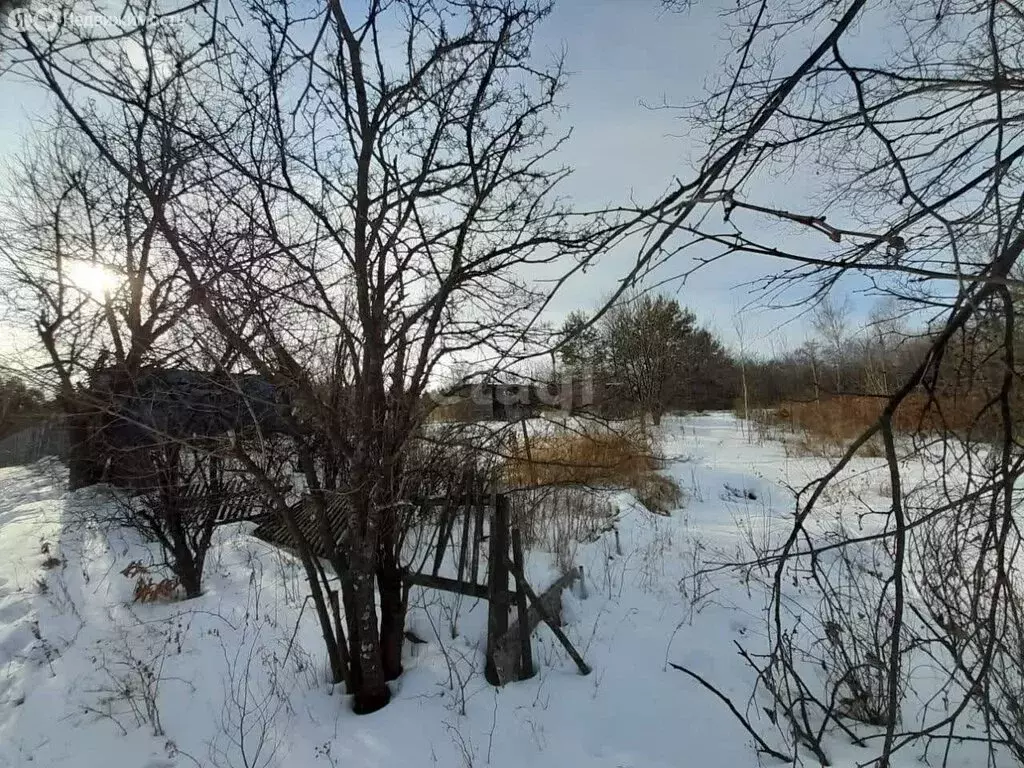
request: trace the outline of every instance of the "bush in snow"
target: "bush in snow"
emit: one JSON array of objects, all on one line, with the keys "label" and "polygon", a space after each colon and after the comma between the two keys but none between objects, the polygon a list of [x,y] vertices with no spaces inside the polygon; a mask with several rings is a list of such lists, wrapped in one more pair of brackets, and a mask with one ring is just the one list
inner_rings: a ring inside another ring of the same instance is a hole
[{"label": "bush in snow", "polygon": [[132,491],[117,497],[115,522],[138,531],[146,538],[159,544],[164,555],[166,564],[184,591],[186,599],[201,595],[204,565],[215,524],[239,507],[256,503],[256,495],[245,489],[240,478],[234,476],[219,456],[192,451],[175,442],[147,450],[135,460],[131,470]]}]

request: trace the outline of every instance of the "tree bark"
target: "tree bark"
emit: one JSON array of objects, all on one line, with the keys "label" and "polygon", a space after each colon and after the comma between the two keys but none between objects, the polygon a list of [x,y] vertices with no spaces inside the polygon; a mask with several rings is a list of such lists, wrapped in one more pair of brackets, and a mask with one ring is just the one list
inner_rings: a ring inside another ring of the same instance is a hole
[{"label": "tree bark", "polygon": [[69,449],[68,453],[69,485],[70,490],[75,490],[95,484],[100,481],[101,469],[98,465],[94,443],[92,419],[89,414],[68,406],[66,410],[68,423]]},{"label": "tree bark", "polygon": [[373,563],[374,554],[364,541],[359,543],[352,553],[351,563],[353,607],[355,611],[356,645],[357,654],[352,658],[358,667],[358,680],[355,685],[353,709],[358,714],[368,714],[385,707],[390,698],[383,666],[375,600],[376,595]]},{"label": "tree bark", "polygon": [[202,578],[201,567],[197,568],[191,553],[186,549],[175,554],[175,574],[184,590],[186,599],[198,598],[202,593]]},{"label": "tree bark", "polygon": [[381,554],[381,561],[378,568],[378,588],[380,599],[380,637],[382,662],[385,678],[390,681],[398,678],[403,671],[402,658],[406,607],[403,598],[401,572],[391,550],[387,548]]}]

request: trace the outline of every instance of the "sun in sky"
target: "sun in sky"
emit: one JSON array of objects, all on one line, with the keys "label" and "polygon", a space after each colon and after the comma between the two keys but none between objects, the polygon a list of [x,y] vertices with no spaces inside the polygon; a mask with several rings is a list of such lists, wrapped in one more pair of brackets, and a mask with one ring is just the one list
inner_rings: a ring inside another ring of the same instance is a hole
[{"label": "sun in sky", "polygon": [[103,301],[116,287],[118,283],[117,275],[110,269],[101,264],[88,261],[75,261],[68,266],[66,274],[69,282],[77,290],[98,301]]}]

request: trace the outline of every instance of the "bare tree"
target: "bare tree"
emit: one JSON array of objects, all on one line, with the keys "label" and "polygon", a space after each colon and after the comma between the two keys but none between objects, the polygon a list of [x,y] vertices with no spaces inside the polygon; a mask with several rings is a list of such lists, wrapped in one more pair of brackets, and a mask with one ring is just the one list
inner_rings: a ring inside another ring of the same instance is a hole
[{"label": "bare tree", "polygon": [[886,300],[876,305],[870,312],[861,349],[862,364],[863,368],[861,389],[871,394],[882,395],[889,393],[899,380],[900,365],[898,356],[911,336],[895,300]]},{"label": "bare tree", "polygon": [[114,518],[127,527],[135,529],[159,544],[166,558],[165,563],[174,575],[187,598],[198,597],[202,592],[202,579],[207,555],[215,526],[237,505],[253,505],[253,495],[240,487],[237,476],[230,472],[215,451],[197,451],[195,445],[168,443],[150,449],[136,448],[133,452],[133,487],[117,500]]},{"label": "bare tree", "polygon": [[644,294],[617,305],[604,316],[601,342],[607,349],[607,358],[612,376],[623,385],[633,403],[657,425],[668,408],[701,406],[707,396],[706,390],[718,388],[712,382],[719,378],[725,361],[724,351],[711,334],[697,325],[695,316],[676,301],[665,296]]},{"label": "bare tree", "polygon": [[[57,390],[59,406],[69,415],[73,436],[72,487],[96,481],[100,469],[88,456],[90,415],[105,407],[83,395],[92,377],[102,369],[116,370],[129,378],[136,378],[143,367],[184,360],[198,351],[184,328],[195,298],[187,291],[183,273],[158,232],[151,209],[141,194],[105,164],[93,146],[74,133],[70,124],[58,117],[51,133],[22,156],[10,181],[9,221],[0,244],[4,290],[11,309],[9,320],[35,334],[45,353],[45,365],[29,374],[40,384]],[[126,115],[109,150],[124,158],[146,150],[149,141],[144,126]],[[150,161],[152,172],[165,180],[172,172],[170,158],[154,155]]]},{"label": "bare tree", "polygon": [[[909,304],[929,333],[910,353],[907,375],[885,392],[878,416],[825,474],[797,491],[793,527],[776,546],[754,558],[765,570],[771,601],[765,618],[772,644],[766,657],[745,651],[782,733],[826,763],[828,732],[837,730],[873,751],[875,765],[889,766],[894,752],[938,740],[950,745],[978,722],[993,763],[1002,749],[1020,758],[1019,584],[1013,573],[1020,545],[1018,480],[1024,468],[1019,440],[1019,365],[1015,340],[1019,321],[1012,296],[1021,286],[1014,272],[1024,252],[1022,93],[1024,13],[1017,2],[904,0],[883,4],[847,2],[743,3],[730,12],[735,51],[720,86],[687,115],[708,146],[698,172],[661,201],[633,275],[683,257],[692,245],[703,249],[687,273],[719,259],[754,254],[778,259],[780,266],[763,284],[770,301],[817,301],[848,275]],[[824,541],[808,524],[822,513],[825,495],[864,443],[877,436],[883,443],[889,477],[888,503],[867,510],[879,522],[873,533],[842,531]],[[911,396],[924,398],[929,415],[901,439],[930,457],[937,471],[929,483],[911,482],[898,451],[893,417]],[[818,197],[781,208],[777,200],[758,200],[752,180],[789,169],[831,180]],[[921,661],[944,676],[927,684],[947,704],[912,723],[900,720],[907,675],[912,686]],[[794,579],[810,586],[825,606],[808,644],[793,630],[808,623],[789,609],[785,589]],[[857,611],[842,607],[850,569],[832,569],[837,559],[861,563],[856,551],[877,544],[858,580]],[[950,410],[943,388],[953,378],[973,395]],[[857,649],[845,671],[813,649]],[[774,221],[797,237],[788,243],[759,231],[758,221]],[[860,46],[857,35],[884,28],[895,33],[881,46]],[[861,739],[849,720],[868,720],[881,729],[874,739]],[[834,616],[868,616],[860,628]],[[815,675],[818,661],[837,674]],[[725,225],[711,225],[713,211],[723,214]]]},{"label": "bare tree", "polygon": [[644,295],[634,300],[621,304],[609,313],[604,321],[605,333],[613,375],[621,382],[640,411],[641,419],[649,414],[654,425],[659,425],[670,400],[679,356],[678,346],[684,331],[685,318],[677,304]]},{"label": "bare tree", "polygon": [[848,353],[846,345],[849,339],[849,319],[851,308],[848,297],[844,296],[841,302],[829,295],[824,297],[815,309],[812,316],[812,326],[825,343],[832,364],[834,376],[833,382],[834,392],[842,394],[844,385],[843,371],[844,359]]},{"label": "bare tree", "polygon": [[[49,133],[22,156],[11,182],[10,220],[0,245],[4,291],[12,309],[11,319],[34,332],[45,354],[44,363],[28,373],[36,384],[57,390],[57,405],[64,414],[70,440],[70,482],[72,489],[104,479],[126,487],[129,496],[110,518],[137,530],[163,548],[168,565],[189,598],[200,595],[205,556],[217,515],[239,495],[228,491],[213,432],[201,425],[198,436],[172,426],[175,407],[181,413],[202,405],[182,390],[175,406],[166,391],[156,397],[145,387],[153,370],[226,361],[223,349],[202,336],[203,319],[195,310],[196,293],[188,290],[185,274],[160,232],[147,199],[104,161],[102,154],[59,115]],[[174,175],[176,162],[166,153],[150,152],[154,139],[143,120],[127,111],[105,125],[112,141],[104,150],[125,159],[145,153],[148,173],[163,186]]]},{"label": "bare tree", "polygon": [[[566,172],[551,162],[560,139],[549,136],[544,121],[564,84],[560,62],[537,64],[529,49],[534,30],[550,10],[546,2],[373,1],[359,14],[337,3],[301,12],[280,4],[256,2],[236,17],[197,17],[183,30],[156,24],[137,3],[126,2],[124,17],[141,19],[131,37],[144,53],[132,72],[98,54],[71,30],[57,30],[59,41],[25,33],[18,40],[32,75],[55,94],[70,122],[90,141],[105,164],[143,198],[203,317],[237,355],[237,363],[259,373],[287,395],[304,496],[297,506],[293,494],[241,450],[238,454],[302,547],[335,677],[348,680],[357,711],[373,711],[388,702],[387,680],[400,674],[405,604],[401,576],[412,485],[409,456],[423,417],[422,399],[438,362],[469,351],[494,363],[530,341],[529,322],[542,297],[520,277],[531,267],[572,255],[591,256],[609,236],[600,222],[574,218],[552,193]],[[167,177],[152,173],[149,151],[123,158],[112,141],[108,114],[90,98],[152,130],[175,169]],[[340,578],[349,652],[303,521],[312,518],[318,546]],[[251,317],[252,334],[239,332],[238,307]]]},{"label": "bare tree", "polygon": [[747,433],[748,441],[753,437],[750,421],[750,395],[747,374],[748,361],[747,338],[747,328],[740,309],[735,309],[733,317],[733,327],[737,337],[738,345],[738,363],[740,372],[743,409],[743,422],[742,427]]}]

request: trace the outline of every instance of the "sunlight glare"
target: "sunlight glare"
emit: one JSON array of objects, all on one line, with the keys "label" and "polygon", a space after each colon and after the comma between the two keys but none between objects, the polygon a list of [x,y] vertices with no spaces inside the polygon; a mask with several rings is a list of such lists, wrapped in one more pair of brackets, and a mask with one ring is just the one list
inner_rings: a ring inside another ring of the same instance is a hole
[{"label": "sunlight glare", "polygon": [[69,265],[67,272],[68,279],[73,287],[97,301],[101,301],[116,287],[117,279],[113,271],[100,264],[84,261],[78,261]]}]

